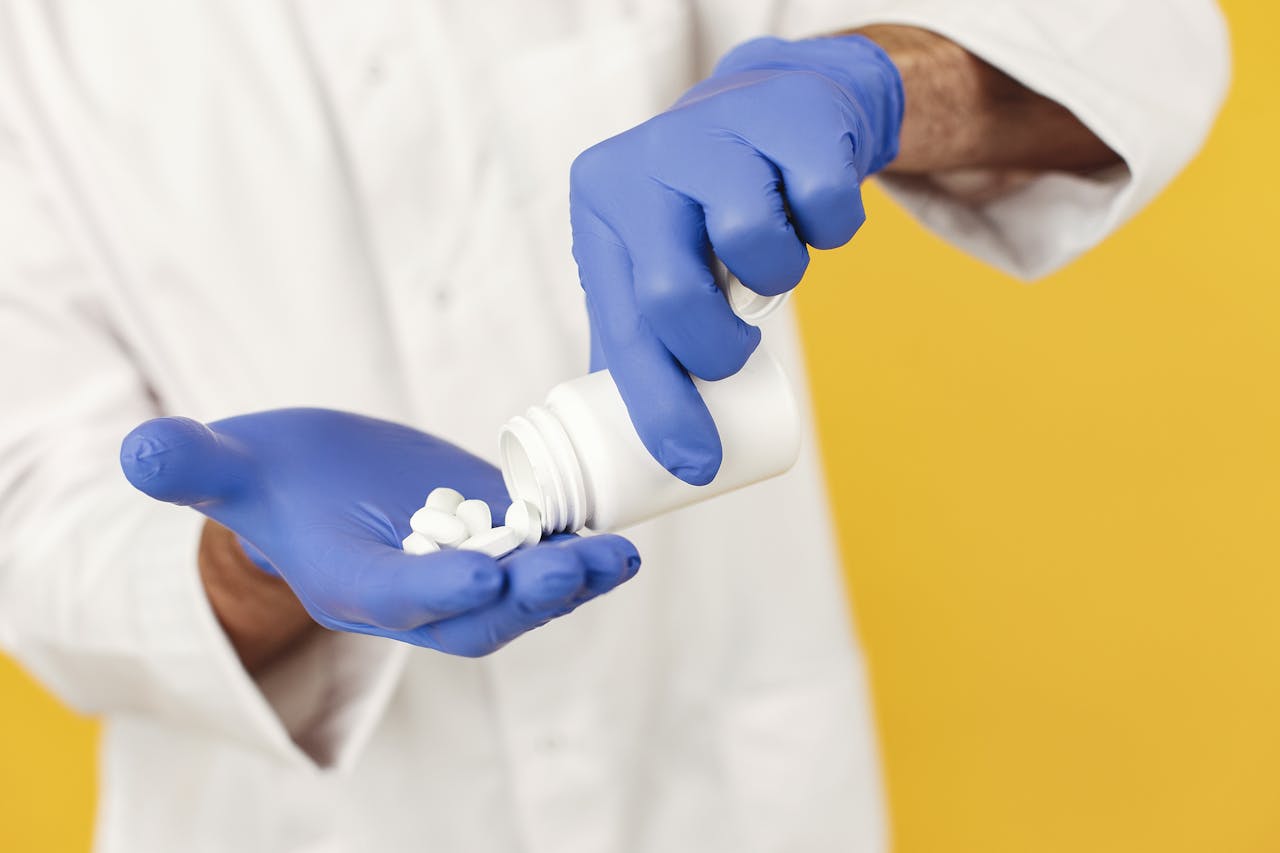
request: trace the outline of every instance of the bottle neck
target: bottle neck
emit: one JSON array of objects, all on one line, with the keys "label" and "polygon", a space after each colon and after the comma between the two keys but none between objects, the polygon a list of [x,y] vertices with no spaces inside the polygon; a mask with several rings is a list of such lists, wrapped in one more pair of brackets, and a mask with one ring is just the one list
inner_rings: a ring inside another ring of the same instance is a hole
[{"label": "bottle neck", "polygon": [[553,410],[546,406],[534,405],[524,415],[511,418],[503,427],[500,434],[500,452],[503,478],[512,500],[526,500],[535,505],[541,514],[544,533],[576,532],[584,527],[590,514],[584,476],[578,456],[563,423]]}]

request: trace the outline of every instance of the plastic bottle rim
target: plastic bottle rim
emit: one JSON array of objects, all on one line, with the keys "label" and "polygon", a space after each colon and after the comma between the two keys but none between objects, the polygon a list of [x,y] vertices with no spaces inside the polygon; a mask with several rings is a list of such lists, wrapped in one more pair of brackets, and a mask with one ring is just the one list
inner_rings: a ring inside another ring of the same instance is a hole
[{"label": "plastic bottle rim", "polygon": [[510,497],[532,502],[541,513],[544,533],[577,532],[587,523],[586,489],[580,463],[568,434],[559,418],[546,406],[532,406],[525,415],[512,417],[502,428],[499,441],[502,475]]},{"label": "plastic bottle rim", "polygon": [[716,280],[734,313],[746,323],[757,324],[780,308],[790,296],[790,291],[771,296],[767,296],[756,293],[746,286],[721,263],[716,260]]}]

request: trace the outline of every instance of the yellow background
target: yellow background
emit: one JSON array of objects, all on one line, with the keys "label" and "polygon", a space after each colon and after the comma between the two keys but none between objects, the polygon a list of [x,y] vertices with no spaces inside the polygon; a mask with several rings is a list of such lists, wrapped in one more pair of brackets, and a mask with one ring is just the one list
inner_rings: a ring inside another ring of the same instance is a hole
[{"label": "yellow background", "polygon": [[[1224,2],[1232,23],[1237,81],[1227,108],[1204,154],[1161,200],[1104,246],[1059,275],[1027,288],[984,268],[926,234],[873,189],[872,222],[849,249],[822,257],[800,299],[840,532],[875,688],[895,837],[901,853],[1178,853],[1280,851],[1280,259],[1280,172],[1277,168],[1280,11],[1263,0]],[[84,851],[90,838],[95,727],[62,710],[5,661],[0,665],[0,851]]]}]

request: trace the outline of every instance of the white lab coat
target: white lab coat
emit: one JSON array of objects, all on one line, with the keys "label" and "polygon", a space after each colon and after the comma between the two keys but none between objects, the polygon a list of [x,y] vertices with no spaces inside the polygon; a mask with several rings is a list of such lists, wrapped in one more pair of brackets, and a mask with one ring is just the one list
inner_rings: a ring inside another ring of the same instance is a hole
[{"label": "white lab coat", "polygon": [[[1085,250],[1148,201],[1196,151],[1225,92],[1228,65],[1223,22],[1207,0],[969,0],[601,0],[102,2],[0,0],[0,643],[70,704],[106,719],[97,848],[105,853],[196,851],[404,851],[607,853],[884,850],[886,829],[865,677],[848,621],[813,435],[790,475],[634,530],[646,567],[628,586],[482,660],[464,660],[367,637],[325,635],[255,681],[243,672],[203,598],[194,562],[200,517],[133,493],[116,468],[118,441],[135,423],[162,412],[207,419],[286,405],[331,406],[409,422],[492,458],[499,423],[586,366],[587,338],[567,227],[567,166],[577,151],[662,109],[732,43],[768,31],[795,37],[875,22],[915,23],[945,34],[1072,109],[1128,163],[1093,177],[1046,175],[990,201],[965,200],[946,181],[893,181],[890,188],[923,222],[971,252],[1025,276],[1045,272]],[[794,327],[787,316],[770,321],[765,337],[804,388]]]}]

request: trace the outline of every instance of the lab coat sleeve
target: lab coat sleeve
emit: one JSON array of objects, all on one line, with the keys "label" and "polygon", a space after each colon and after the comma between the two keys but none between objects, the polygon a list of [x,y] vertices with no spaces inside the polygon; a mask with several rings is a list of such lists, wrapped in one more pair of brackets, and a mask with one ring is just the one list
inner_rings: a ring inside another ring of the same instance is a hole
[{"label": "lab coat sleeve", "polygon": [[169,725],[194,728],[290,762],[330,764],[352,760],[393,688],[403,653],[395,644],[366,637],[322,633],[255,682],[241,666],[204,595],[195,560],[202,519],[195,511],[156,503],[129,488],[118,467],[119,441],[134,424],[159,413],[160,405],[131,357],[127,332],[105,315],[100,286],[24,152],[0,123],[0,401],[0,645],[67,703],[87,713],[152,718]]},{"label": "lab coat sleeve", "polygon": [[[1066,107],[1124,160],[1124,165],[1085,175],[1049,172],[1023,176],[981,171],[951,178],[882,175],[883,186],[923,224],[962,249],[1010,273],[1027,279],[1045,275],[1084,253],[1149,203],[1199,151],[1225,96],[1230,76],[1229,44],[1223,15],[1212,0],[903,0],[857,4],[842,0],[784,0],[766,5],[756,24],[787,37],[818,35],[877,23],[914,25],[945,36],[1037,92]],[[703,12],[715,52],[753,34],[743,30],[744,16],[719,0],[704,0]]]}]

